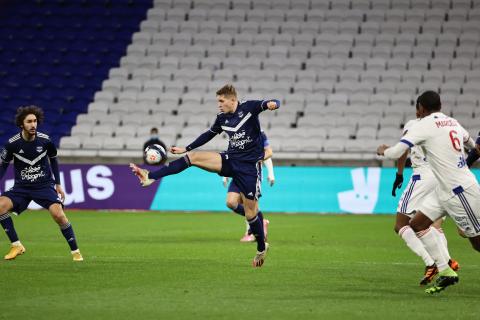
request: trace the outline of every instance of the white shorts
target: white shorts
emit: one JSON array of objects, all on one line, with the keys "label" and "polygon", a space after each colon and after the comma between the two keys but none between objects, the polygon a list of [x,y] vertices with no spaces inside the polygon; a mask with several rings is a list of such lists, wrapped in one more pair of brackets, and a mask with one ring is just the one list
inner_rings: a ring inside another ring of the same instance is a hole
[{"label": "white shorts", "polygon": [[437,181],[431,170],[424,170],[420,173],[414,173],[410,179],[407,186],[402,194],[397,207],[397,213],[401,213],[406,215],[412,217],[426,196],[428,194],[434,191],[437,185]]},{"label": "white shorts", "polygon": [[475,184],[465,189],[459,187],[454,190],[455,196],[443,201],[439,199],[437,192],[429,193],[418,209],[431,220],[434,221],[448,214],[453,220],[461,231],[468,237],[474,237],[480,235],[480,186]]}]

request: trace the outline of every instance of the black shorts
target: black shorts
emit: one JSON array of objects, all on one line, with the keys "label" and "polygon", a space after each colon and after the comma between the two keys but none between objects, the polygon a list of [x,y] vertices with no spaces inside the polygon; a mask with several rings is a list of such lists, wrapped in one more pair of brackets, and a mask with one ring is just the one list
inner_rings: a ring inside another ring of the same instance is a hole
[{"label": "black shorts", "polygon": [[13,205],[12,212],[19,214],[26,210],[31,201],[34,201],[42,207],[48,209],[52,204],[57,203],[61,204],[63,208],[63,204],[53,184],[51,184],[44,187],[40,188],[13,187],[0,195],[7,197],[12,201]]},{"label": "black shorts", "polygon": [[232,178],[232,184],[235,184],[239,192],[243,194],[247,199],[254,200],[258,200],[261,195],[262,166],[261,161],[255,162],[244,161],[233,159],[231,159],[227,153],[220,153],[222,160],[222,167],[219,175]]}]

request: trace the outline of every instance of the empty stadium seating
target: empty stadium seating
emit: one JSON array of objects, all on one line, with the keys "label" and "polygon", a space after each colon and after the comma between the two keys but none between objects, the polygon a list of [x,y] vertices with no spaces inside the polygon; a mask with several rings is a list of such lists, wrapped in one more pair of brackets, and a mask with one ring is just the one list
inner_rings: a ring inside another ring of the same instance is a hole
[{"label": "empty stadium seating", "polygon": [[[414,99],[421,91],[429,89],[438,90],[443,98],[445,112],[457,117],[473,135],[478,128],[474,120],[480,113],[478,89],[480,85],[480,1],[423,0],[419,1],[407,0],[278,0],[256,1],[154,0],[152,8],[144,12],[145,20],[138,23],[138,31],[130,34],[130,43],[116,46],[124,55],[111,63],[119,66],[111,68],[87,108],[80,110],[86,113],[78,116],[70,137],[61,139],[61,148],[67,150],[87,149],[140,150],[142,144],[134,144],[145,139],[150,126],[159,126],[160,135],[171,143],[186,144],[210,124],[216,114],[215,90],[230,81],[237,87],[242,98],[279,98],[283,103],[282,110],[261,116],[264,128],[270,136],[275,150],[281,152],[298,152],[298,146],[307,146],[311,152],[342,153],[373,153],[371,147],[381,142],[395,142],[400,135],[403,123],[414,116]],[[211,143],[207,148],[224,147],[224,139],[219,143]],[[76,62],[79,57],[68,55],[68,61]],[[47,57],[55,63],[57,56]],[[6,59],[15,59],[11,55],[5,54]]]}]

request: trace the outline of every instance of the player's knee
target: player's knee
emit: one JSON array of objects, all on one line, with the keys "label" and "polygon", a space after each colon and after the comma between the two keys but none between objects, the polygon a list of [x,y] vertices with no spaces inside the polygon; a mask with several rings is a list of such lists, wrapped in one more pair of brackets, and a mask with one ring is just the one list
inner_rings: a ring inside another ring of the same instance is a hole
[{"label": "player's knee", "polygon": [[3,197],[1,198],[0,199],[0,214],[4,214],[11,210],[12,209],[10,201],[5,198],[7,197]]},{"label": "player's knee", "polygon": [[56,224],[62,225],[66,224],[68,221],[68,219],[66,217],[61,205],[57,203],[50,206],[49,210],[53,219],[58,223]]},{"label": "player's knee", "polygon": [[227,199],[226,204],[226,205],[229,209],[234,210],[238,207],[238,201],[236,201],[232,199]]}]

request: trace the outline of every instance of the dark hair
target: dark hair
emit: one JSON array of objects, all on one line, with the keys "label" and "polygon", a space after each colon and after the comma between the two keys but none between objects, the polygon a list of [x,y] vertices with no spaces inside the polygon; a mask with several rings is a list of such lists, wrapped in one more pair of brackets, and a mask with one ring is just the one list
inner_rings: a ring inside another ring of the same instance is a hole
[{"label": "dark hair", "polygon": [[216,95],[223,95],[227,97],[229,97],[234,96],[235,98],[237,97],[237,93],[235,87],[229,83],[221,88],[216,92]]},{"label": "dark hair", "polygon": [[156,127],[152,127],[150,131],[151,133],[155,132],[158,133],[158,129]]},{"label": "dark hair", "polygon": [[433,91],[426,91],[420,95],[417,100],[417,104],[422,104],[423,108],[431,112],[434,111],[440,111],[441,107],[441,102],[440,97],[438,93]]},{"label": "dark hair", "polygon": [[31,114],[35,115],[38,123],[42,123],[44,119],[44,113],[43,111],[40,107],[32,105],[31,106],[19,107],[16,114],[15,118],[15,122],[16,126],[21,128],[23,126],[23,122],[28,115]]}]

